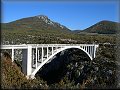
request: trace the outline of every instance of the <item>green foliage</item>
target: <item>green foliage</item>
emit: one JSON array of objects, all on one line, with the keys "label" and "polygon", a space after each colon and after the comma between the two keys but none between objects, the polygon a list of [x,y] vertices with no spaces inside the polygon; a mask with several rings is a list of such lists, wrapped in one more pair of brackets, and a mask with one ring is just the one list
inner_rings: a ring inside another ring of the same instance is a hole
[{"label": "green foliage", "polygon": [[14,63],[12,63],[10,57],[5,57],[5,58],[1,60],[1,71],[2,69],[1,78],[1,85],[2,89],[23,89],[27,88],[26,89],[30,88],[31,90],[31,88],[35,89],[36,88],[47,89],[48,87],[46,83],[41,79],[36,79],[32,80],[30,79],[28,80],[25,75],[21,72],[20,68],[18,68],[18,66]]}]

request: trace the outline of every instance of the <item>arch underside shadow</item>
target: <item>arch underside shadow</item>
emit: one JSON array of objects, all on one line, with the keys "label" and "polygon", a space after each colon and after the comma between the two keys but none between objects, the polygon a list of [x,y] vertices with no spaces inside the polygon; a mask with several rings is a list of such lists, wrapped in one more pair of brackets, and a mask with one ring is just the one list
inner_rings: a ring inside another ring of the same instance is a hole
[{"label": "arch underside shadow", "polygon": [[35,75],[43,65],[44,65],[51,59],[56,55],[61,52],[68,49],[80,49],[80,50],[84,52],[82,53],[85,53],[88,57],[91,61],[92,60],[92,56],[90,56],[90,54],[82,48],[80,47],[66,47],[58,49],[57,50],[57,51],[50,56],[39,65],[31,74],[31,76],[35,76]]}]

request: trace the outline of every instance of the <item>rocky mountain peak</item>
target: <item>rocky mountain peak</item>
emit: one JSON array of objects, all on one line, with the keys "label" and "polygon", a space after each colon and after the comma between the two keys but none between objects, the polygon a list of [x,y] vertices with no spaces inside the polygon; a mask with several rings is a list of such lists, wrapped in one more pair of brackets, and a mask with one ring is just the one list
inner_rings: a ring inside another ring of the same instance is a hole
[{"label": "rocky mountain peak", "polygon": [[44,15],[39,15],[37,16],[36,17],[42,20],[47,23],[51,20],[46,16]]},{"label": "rocky mountain peak", "polygon": [[36,16],[36,17],[43,21],[47,24],[51,25],[55,27],[59,27],[58,26],[63,29],[63,28],[67,28],[66,27],[56,22],[50,20],[47,16],[43,15],[40,15]]},{"label": "rocky mountain peak", "polygon": [[39,15],[35,17],[37,17],[43,19],[48,19],[48,17],[44,15]]}]

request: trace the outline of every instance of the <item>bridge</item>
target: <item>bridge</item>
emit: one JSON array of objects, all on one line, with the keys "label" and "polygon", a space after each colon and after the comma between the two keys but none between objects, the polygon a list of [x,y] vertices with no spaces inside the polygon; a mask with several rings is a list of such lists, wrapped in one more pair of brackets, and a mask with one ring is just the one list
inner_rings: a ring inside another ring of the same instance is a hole
[{"label": "bridge", "polygon": [[67,49],[74,48],[80,49],[84,53],[88,56],[90,60],[93,60],[95,58],[96,50],[99,45],[91,44],[23,44],[19,45],[3,45],[2,44],[1,49],[6,50],[10,50],[11,52],[12,63],[14,61],[16,50],[22,50],[22,71],[27,77],[28,78],[34,78],[35,74],[39,71],[40,68],[47,63],[49,63],[52,58],[57,54],[60,52],[61,52]]}]

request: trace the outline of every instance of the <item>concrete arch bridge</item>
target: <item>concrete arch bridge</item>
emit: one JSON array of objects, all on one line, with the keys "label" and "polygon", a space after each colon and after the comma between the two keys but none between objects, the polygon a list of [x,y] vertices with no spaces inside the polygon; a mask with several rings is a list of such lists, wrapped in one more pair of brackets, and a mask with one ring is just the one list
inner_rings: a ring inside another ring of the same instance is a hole
[{"label": "concrete arch bridge", "polygon": [[90,59],[90,60],[94,60],[92,59],[95,58],[96,50],[97,49],[99,45],[93,44],[22,44],[20,45],[3,45],[2,44],[1,49],[5,49],[9,50],[7,49],[11,50],[11,53],[12,61],[14,61],[16,50],[20,49],[21,51],[22,49],[22,71],[28,78],[32,77],[30,78],[34,78],[35,75],[44,64],[45,66],[45,64],[50,62],[50,58],[51,60],[55,55],[64,50],[72,48],[77,48],[83,51]]}]

